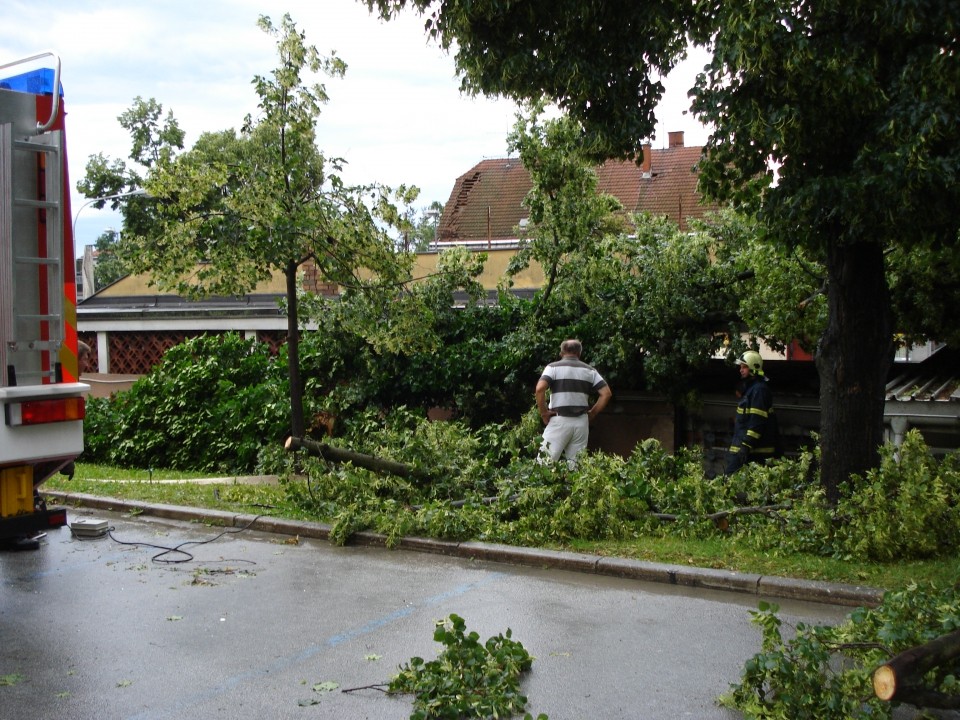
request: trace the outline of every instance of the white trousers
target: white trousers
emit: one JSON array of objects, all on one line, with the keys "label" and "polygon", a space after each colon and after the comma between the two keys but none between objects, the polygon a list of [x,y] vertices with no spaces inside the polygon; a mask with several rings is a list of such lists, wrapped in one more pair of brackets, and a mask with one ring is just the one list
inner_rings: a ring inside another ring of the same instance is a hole
[{"label": "white trousers", "polygon": [[557,462],[564,454],[569,468],[573,470],[576,466],[576,456],[587,447],[589,430],[589,417],[585,414],[576,417],[552,416],[544,430],[540,451],[541,457],[548,456],[552,462]]}]

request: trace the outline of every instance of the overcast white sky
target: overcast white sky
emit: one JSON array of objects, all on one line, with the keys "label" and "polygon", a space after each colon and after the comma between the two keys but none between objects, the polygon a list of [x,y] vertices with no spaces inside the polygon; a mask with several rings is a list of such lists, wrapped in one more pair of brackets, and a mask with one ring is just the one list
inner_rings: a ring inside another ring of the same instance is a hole
[{"label": "overcast white sky", "polygon": [[[482,159],[506,156],[506,137],[514,122],[515,105],[509,101],[461,96],[452,59],[426,40],[422,19],[410,12],[387,24],[380,21],[358,0],[151,0],[5,0],[0,33],[0,64],[51,49],[61,56],[71,185],[82,179],[88,156],[101,152],[113,158],[127,159],[131,138],[115,119],[138,97],[155,99],[175,116],[186,135],[188,149],[202,132],[239,128],[245,115],[255,111],[256,97],[251,82],[255,74],[267,74],[276,64],[274,39],[256,28],[257,17],[265,13],[277,23],[288,11],[308,41],[326,55],[333,50],[349,65],[344,79],[324,79],[331,102],[323,109],[319,127],[319,145],[326,155],[347,159],[346,181],[417,185],[422,191],[416,206],[447,200],[456,178]],[[686,92],[704,61],[701,56],[678,69],[669,80],[654,147],[665,146],[668,131],[684,129],[686,145],[703,145],[708,133],[688,114]],[[84,199],[74,191],[73,200],[78,248],[93,243],[106,228],[120,228],[119,216],[82,206]]]}]

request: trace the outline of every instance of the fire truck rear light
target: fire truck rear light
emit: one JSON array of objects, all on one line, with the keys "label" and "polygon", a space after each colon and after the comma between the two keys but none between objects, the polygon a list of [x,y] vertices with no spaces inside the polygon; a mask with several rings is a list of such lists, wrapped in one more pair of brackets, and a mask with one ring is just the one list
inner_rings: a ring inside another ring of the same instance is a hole
[{"label": "fire truck rear light", "polygon": [[44,400],[33,400],[7,404],[7,424],[13,426],[25,426],[70,421],[83,420],[85,416],[85,402],[83,397],[70,397]]},{"label": "fire truck rear light", "polygon": [[57,507],[58,508],[51,508],[48,514],[48,527],[53,528],[64,527],[67,523],[67,513],[66,509]]}]

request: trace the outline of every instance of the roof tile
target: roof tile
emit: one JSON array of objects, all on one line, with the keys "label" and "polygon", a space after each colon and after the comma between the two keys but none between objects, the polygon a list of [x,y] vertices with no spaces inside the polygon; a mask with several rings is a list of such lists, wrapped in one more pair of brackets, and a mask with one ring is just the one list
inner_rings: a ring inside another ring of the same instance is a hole
[{"label": "roof tile", "polygon": [[[517,239],[516,227],[528,214],[522,203],[532,186],[529,174],[518,158],[483,159],[466,173],[457,178],[438,225],[438,242],[492,241]],[[702,147],[686,147],[681,144],[669,148],[651,150],[650,171],[645,173],[643,166],[631,161],[609,161],[597,168],[598,190],[616,197],[627,211],[668,217],[684,229],[688,228],[688,219],[700,217],[717,206],[710,204],[701,204],[697,186],[697,167]]]}]

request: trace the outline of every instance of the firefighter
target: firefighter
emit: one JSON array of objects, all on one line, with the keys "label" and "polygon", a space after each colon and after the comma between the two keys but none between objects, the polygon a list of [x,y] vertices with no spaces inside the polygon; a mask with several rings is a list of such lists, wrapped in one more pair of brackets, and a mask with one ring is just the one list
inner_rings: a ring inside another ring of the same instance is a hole
[{"label": "firefighter", "polygon": [[749,462],[760,462],[779,455],[779,433],[773,406],[773,395],[763,371],[763,362],[759,353],[751,350],[743,353],[736,361],[742,381],[742,395],[738,403],[734,426],[733,438],[728,452],[725,473],[732,474]]}]

